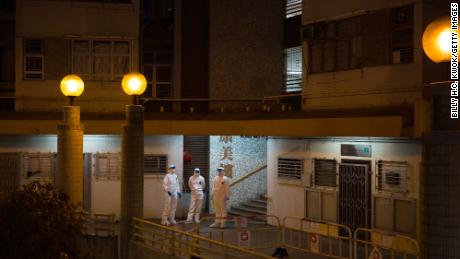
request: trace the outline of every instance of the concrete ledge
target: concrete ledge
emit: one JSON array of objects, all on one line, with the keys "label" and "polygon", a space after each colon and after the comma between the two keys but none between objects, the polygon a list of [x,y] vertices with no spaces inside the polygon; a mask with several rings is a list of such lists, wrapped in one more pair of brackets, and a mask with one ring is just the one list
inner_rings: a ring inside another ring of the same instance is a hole
[{"label": "concrete ledge", "polygon": [[[144,125],[145,131],[145,135],[237,135],[270,136],[362,136],[389,137],[412,137],[403,132],[403,118],[400,116],[382,116],[380,117],[358,117],[336,118],[309,118],[242,120],[146,120]],[[61,120],[19,120],[0,120],[0,134],[19,135],[42,134],[57,134],[57,126]],[[86,134],[111,134],[117,135],[121,133],[121,125],[126,122],[123,120],[82,120]]]}]

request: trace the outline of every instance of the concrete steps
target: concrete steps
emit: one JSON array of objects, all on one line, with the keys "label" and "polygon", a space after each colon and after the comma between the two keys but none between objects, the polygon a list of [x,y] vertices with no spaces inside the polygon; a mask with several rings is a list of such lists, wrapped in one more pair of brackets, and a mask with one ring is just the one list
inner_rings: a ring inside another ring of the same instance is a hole
[{"label": "concrete steps", "polygon": [[[265,195],[261,195],[261,196],[255,199],[249,201],[245,203],[240,204],[236,206],[232,206],[228,213],[229,215],[236,216],[242,216],[246,217],[255,216],[259,216],[257,215],[263,216],[267,215],[267,200]],[[265,222],[265,218],[263,217],[259,217],[261,218],[256,218],[249,220],[250,223],[257,224],[264,224]]]}]

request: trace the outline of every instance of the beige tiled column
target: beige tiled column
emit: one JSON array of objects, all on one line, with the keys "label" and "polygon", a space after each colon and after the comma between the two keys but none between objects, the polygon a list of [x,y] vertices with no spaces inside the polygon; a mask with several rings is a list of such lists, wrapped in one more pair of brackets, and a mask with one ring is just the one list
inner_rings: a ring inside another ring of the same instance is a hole
[{"label": "beige tiled column", "polygon": [[143,106],[137,105],[126,105],[126,124],[122,125],[121,148],[121,234],[121,258],[128,258],[129,239],[132,232],[132,217],[143,217],[143,187],[144,183],[143,170],[144,146],[143,108]]},{"label": "beige tiled column", "polygon": [[58,160],[57,165],[58,168],[56,178],[57,188],[62,191],[68,194],[72,203],[77,204],[81,207],[83,203],[83,127],[80,123],[80,107],[76,106],[65,106],[63,114],[63,123],[58,125],[57,131],[58,137],[57,149],[58,153],[57,160]]}]

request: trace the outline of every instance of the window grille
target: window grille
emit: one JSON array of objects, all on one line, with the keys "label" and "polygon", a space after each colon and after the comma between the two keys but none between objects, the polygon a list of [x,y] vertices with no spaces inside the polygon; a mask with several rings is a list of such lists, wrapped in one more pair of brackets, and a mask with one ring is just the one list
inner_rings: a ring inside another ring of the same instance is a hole
[{"label": "window grille", "polygon": [[104,154],[96,154],[95,156],[96,160],[96,164],[95,177],[97,179],[109,179],[107,180],[116,179],[115,180],[120,178],[120,162],[119,155],[117,154],[111,154],[108,153]]},{"label": "window grille", "polygon": [[286,3],[286,18],[289,18],[297,15],[301,15],[302,13],[302,0],[287,0]]},{"label": "window grille", "polygon": [[301,62],[302,56],[302,52],[301,45],[297,47],[289,48],[285,49],[284,54],[285,59],[284,80],[284,92],[288,93],[297,92],[301,92],[302,88],[301,86],[302,78],[302,67]]},{"label": "window grille", "polygon": [[167,170],[167,156],[165,155],[145,155],[144,158],[144,174],[165,174]]},{"label": "window grille", "polygon": [[44,79],[44,61],[43,48],[43,44],[42,40],[30,39],[26,39],[24,42],[24,79],[35,80],[40,80]]},{"label": "window grille", "polygon": [[55,170],[55,155],[52,153],[24,153],[22,162],[23,174],[23,179],[24,179],[23,183],[28,183],[34,181],[50,181],[53,179]]},{"label": "window grille", "polygon": [[301,179],[304,164],[302,159],[286,158],[278,158],[278,177],[281,178],[297,179]]},{"label": "window grille", "polygon": [[325,159],[314,159],[314,184],[318,186],[322,186],[335,187],[337,186],[337,163],[335,160]]},{"label": "window grille", "polygon": [[403,193],[408,191],[408,162],[383,161],[381,160],[377,162],[376,187],[377,191],[399,192]]},{"label": "window grille", "polygon": [[95,80],[117,80],[121,79],[123,75],[130,71],[131,63],[131,45],[130,41],[112,40],[74,40],[72,43],[72,72],[81,75],[84,79]]}]

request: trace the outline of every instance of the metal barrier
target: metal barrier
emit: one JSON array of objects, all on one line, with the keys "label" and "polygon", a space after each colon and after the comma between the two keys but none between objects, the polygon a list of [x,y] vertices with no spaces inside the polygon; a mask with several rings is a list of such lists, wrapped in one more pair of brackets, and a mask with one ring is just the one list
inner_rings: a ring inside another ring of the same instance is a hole
[{"label": "metal barrier", "polygon": [[[197,235],[221,242],[238,246],[251,250],[272,255],[276,249],[283,247],[281,235],[282,231],[279,218],[273,215],[252,215],[247,217],[237,216],[230,216],[223,218],[217,218],[210,216],[202,218],[196,227]],[[222,219],[226,221],[226,228],[209,228],[203,225],[204,221],[208,224],[216,219]],[[266,224],[268,219],[271,219],[274,225],[270,225]],[[248,224],[250,224],[250,228],[248,228]]]},{"label": "metal barrier", "polygon": [[415,239],[401,235],[373,229],[357,228],[354,233],[354,250],[355,258],[402,258],[406,259],[413,258],[419,258],[419,247],[418,243]]},{"label": "metal barrier", "polygon": [[174,257],[199,258],[271,258],[271,257],[261,253],[212,239],[192,233],[180,230],[175,228],[162,225],[149,221],[137,218],[133,218],[133,235],[131,239],[131,244]]},{"label": "metal barrier", "polygon": [[[311,254],[316,254],[333,258],[353,258],[352,249],[353,243],[352,232],[348,227],[340,224],[325,222],[314,221],[301,218],[291,217],[285,217],[283,220],[283,243],[284,247]],[[298,224],[298,228],[287,227],[288,221],[295,221],[294,224]]]},{"label": "metal barrier", "polygon": [[85,211],[81,211],[77,213],[83,221],[83,232],[85,235],[100,236],[107,236],[111,237],[116,235],[116,227],[115,214],[101,214],[95,213],[91,215],[91,214]]}]

